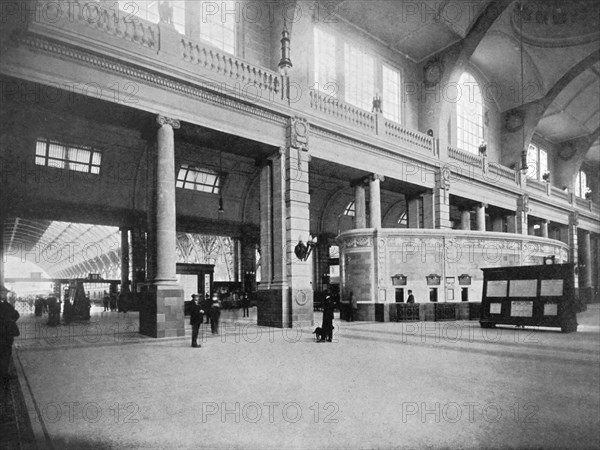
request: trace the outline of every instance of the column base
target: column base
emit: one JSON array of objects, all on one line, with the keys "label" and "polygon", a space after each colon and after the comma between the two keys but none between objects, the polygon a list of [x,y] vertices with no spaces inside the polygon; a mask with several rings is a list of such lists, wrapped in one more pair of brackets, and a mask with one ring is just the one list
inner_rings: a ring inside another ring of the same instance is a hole
[{"label": "column base", "polygon": [[173,337],[185,336],[184,315],[184,305],[183,290],[177,285],[151,285],[143,298],[140,306],[139,325],[140,334],[156,338]]},{"label": "column base", "polygon": [[258,309],[257,324],[260,326],[266,326],[280,328],[290,328],[312,326],[314,325],[313,309],[313,291],[310,289],[298,289],[279,287],[266,290],[259,290],[256,292]]}]

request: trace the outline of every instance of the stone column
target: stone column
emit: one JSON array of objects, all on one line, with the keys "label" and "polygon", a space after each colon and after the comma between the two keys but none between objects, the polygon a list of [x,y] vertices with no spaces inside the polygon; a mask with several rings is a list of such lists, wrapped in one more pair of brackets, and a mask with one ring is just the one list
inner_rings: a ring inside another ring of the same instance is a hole
[{"label": "stone column", "polygon": [[376,174],[372,174],[369,179],[370,212],[370,228],[381,228],[381,211],[380,188],[380,182],[384,180],[384,176]]},{"label": "stone column", "polygon": [[415,229],[420,228],[419,203],[419,197],[414,197],[407,199],[407,207],[408,213],[407,222],[408,228]]},{"label": "stone column", "polygon": [[179,121],[159,115],[157,121],[159,128],[157,134],[157,151],[155,163],[155,192],[151,217],[152,231],[154,236],[149,243],[149,251],[154,250],[156,264],[152,283],[140,310],[140,333],[154,337],[164,337],[181,336],[185,335],[183,308],[184,301],[182,289],[177,285],[176,270],[176,218],[175,193],[174,129],[179,129]]},{"label": "stone column", "polygon": [[178,121],[158,115],[157,121],[159,125],[157,136],[156,195],[156,214],[155,218],[156,228],[156,272],[154,278],[155,284],[176,284],[176,218],[175,195],[175,170],[174,147],[174,129],[178,129],[180,125]]},{"label": "stone column", "polygon": [[549,236],[548,229],[549,225],[549,221],[547,220],[542,220],[541,225],[541,236],[544,238],[548,238]]},{"label": "stone column", "polygon": [[435,184],[433,192],[435,223],[434,225],[436,229],[452,229],[452,224],[450,220],[450,199],[449,195],[450,187],[450,179],[451,175],[449,169],[440,169],[435,174]]},{"label": "stone column", "polygon": [[366,228],[366,209],[365,188],[364,184],[362,180],[357,181],[352,185],[354,186],[355,206],[355,228]]},{"label": "stone column", "polygon": [[121,292],[125,293],[130,291],[129,286],[129,273],[130,269],[129,258],[129,229],[124,227],[120,228],[121,240],[121,281]]},{"label": "stone column", "polygon": [[525,194],[520,196],[517,200],[516,223],[516,233],[521,234],[527,234],[528,230],[528,216],[529,208],[528,204],[529,202],[529,198],[527,194]]},{"label": "stone column", "polygon": [[581,256],[582,258],[580,266],[580,293],[582,294],[582,298],[586,303],[591,300],[592,274],[592,264],[591,247],[590,232],[582,229],[580,247],[581,245]]},{"label": "stone column", "polygon": [[476,207],[477,229],[479,231],[486,231],[486,204],[480,203],[482,204],[477,205]]},{"label": "stone column", "polygon": [[[569,216],[568,232],[569,258],[571,263],[578,267],[578,227],[579,223],[578,212],[574,210]],[[574,280],[574,285],[575,289],[579,290],[579,276],[575,275]]]},{"label": "stone column", "polygon": [[471,218],[470,211],[468,210],[461,210],[461,220],[460,229],[463,230],[470,230],[471,228]]}]

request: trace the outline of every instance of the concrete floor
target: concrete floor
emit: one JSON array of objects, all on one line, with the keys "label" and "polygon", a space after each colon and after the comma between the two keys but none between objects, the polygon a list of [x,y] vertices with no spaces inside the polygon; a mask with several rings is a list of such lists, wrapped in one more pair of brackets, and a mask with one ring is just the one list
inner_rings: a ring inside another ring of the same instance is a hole
[{"label": "concrete floor", "polygon": [[250,319],[241,319],[238,311],[225,311],[220,336],[204,335],[201,349],[192,349],[188,338],[154,340],[137,335],[137,313],[94,313],[91,323],[48,329],[43,318],[23,317],[14,359],[38,448],[478,448],[600,448],[600,308],[596,304],[580,315],[579,333],[563,334],[555,330],[480,329],[478,322],[367,323],[335,321],[334,343],[316,343],[310,329],[286,330],[255,327],[255,308]]}]

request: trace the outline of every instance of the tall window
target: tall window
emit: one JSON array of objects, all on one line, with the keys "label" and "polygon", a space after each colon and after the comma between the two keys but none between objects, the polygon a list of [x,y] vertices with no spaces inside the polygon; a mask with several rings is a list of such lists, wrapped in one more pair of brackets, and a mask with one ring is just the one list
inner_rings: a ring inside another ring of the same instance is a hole
[{"label": "tall window", "polygon": [[180,169],[177,178],[176,187],[186,189],[210,193],[219,194],[220,190],[220,178],[217,172],[209,169],[191,166],[187,164],[183,164]]},{"label": "tall window", "polygon": [[200,38],[208,42],[214,46],[228,53],[235,54],[236,46],[236,25],[239,20],[240,14],[240,4],[236,1],[227,0],[218,2],[208,1],[204,1],[200,2]]},{"label": "tall window", "polygon": [[[160,19],[159,10],[159,1],[142,1],[118,0],[119,8],[123,11],[154,23],[158,23]],[[173,8],[173,25],[178,32],[185,34],[185,0],[170,1]]]},{"label": "tall window", "polygon": [[459,85],[460,89],[457,104],[457,145],[460,149],[477,154],[479,153],[479,146],[483,138],[483,105],[481,93],[479,86],[473,76],[464,71],[459,80]]},{"label": "tall window", "polygon": [[543,149],[534,144],[530,144],[528,149],[527,156],[527,177],[532,179],[541,180],[543,175],[548,169],[548,158],[546,150]]},{"label": "tall window", "polygon": [[74,146],[43,138],[38,138],[36,148],[36,165],[58,168],[87,173],[96,174],[100,174],[101,157],[101,153],[94,149],[84,146]]},{"label": "tall window", "polygon": [[326,32],[318,27],[315,27],[314,36],[315,73],[315,81],[317,89],[333,97],[337,97],[338,87],[336,59],[336,41],[335,36]]},{"label": "tall window", "polygon": [[389,120],[399,123],[401,122],[401,113],[400,90],[401,83],[400,74],[398,71],[391,68],[384,64],[382,73],[383,77],[383,116]]},{"label": "tall window", "polygon": [[345,98],[347,102],[367,111],[371,111],[375,88],[375,65],[373,57],[357,48],[346,43],[344,46],[345,65]]},{"label": "tall window", "polygon": [[585,172],[583,171],[579,171],[577,175],[575,187],[575,192],[576,196],[583,198],[585,198],[586,192],[588,187],[587,184],[587,176]]}]

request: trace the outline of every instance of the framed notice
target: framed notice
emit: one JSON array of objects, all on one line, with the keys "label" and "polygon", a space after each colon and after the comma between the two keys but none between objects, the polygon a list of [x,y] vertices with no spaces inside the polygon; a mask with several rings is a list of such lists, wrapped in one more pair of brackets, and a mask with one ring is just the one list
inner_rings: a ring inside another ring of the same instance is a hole
[{"label": "framed notice", "polygon": [[505,298],[507,293],[508,280],[489,280],[487,283],[487,297],[500,297]]},{"label": "framed notice", "polygon": [[500,303],[490,303],[489,306],[489,313],[492,314],[501,314],[501,308],[502,304]]},{"label": "framed notice", "polygon": [[555,280],[541,280],[541,296],[556,296],[561,297],[563,294],[563,279],[557,279]]},{"label": "framed notice", "polygon": [[510,317],[533,317],[533,301],[511,301],[511,310]]},{"label": "framed notice", "polygon": [[558,305],[554,303],[548,303],[544,305],[544,315],[547,316],[556,316],[557,314],[557,307]]},{"label": "framed notice", "polygon": [[527,280],[511,280],[510,284],[509,293],[509,297],[537,297],[537,279],[529,279]]}]

